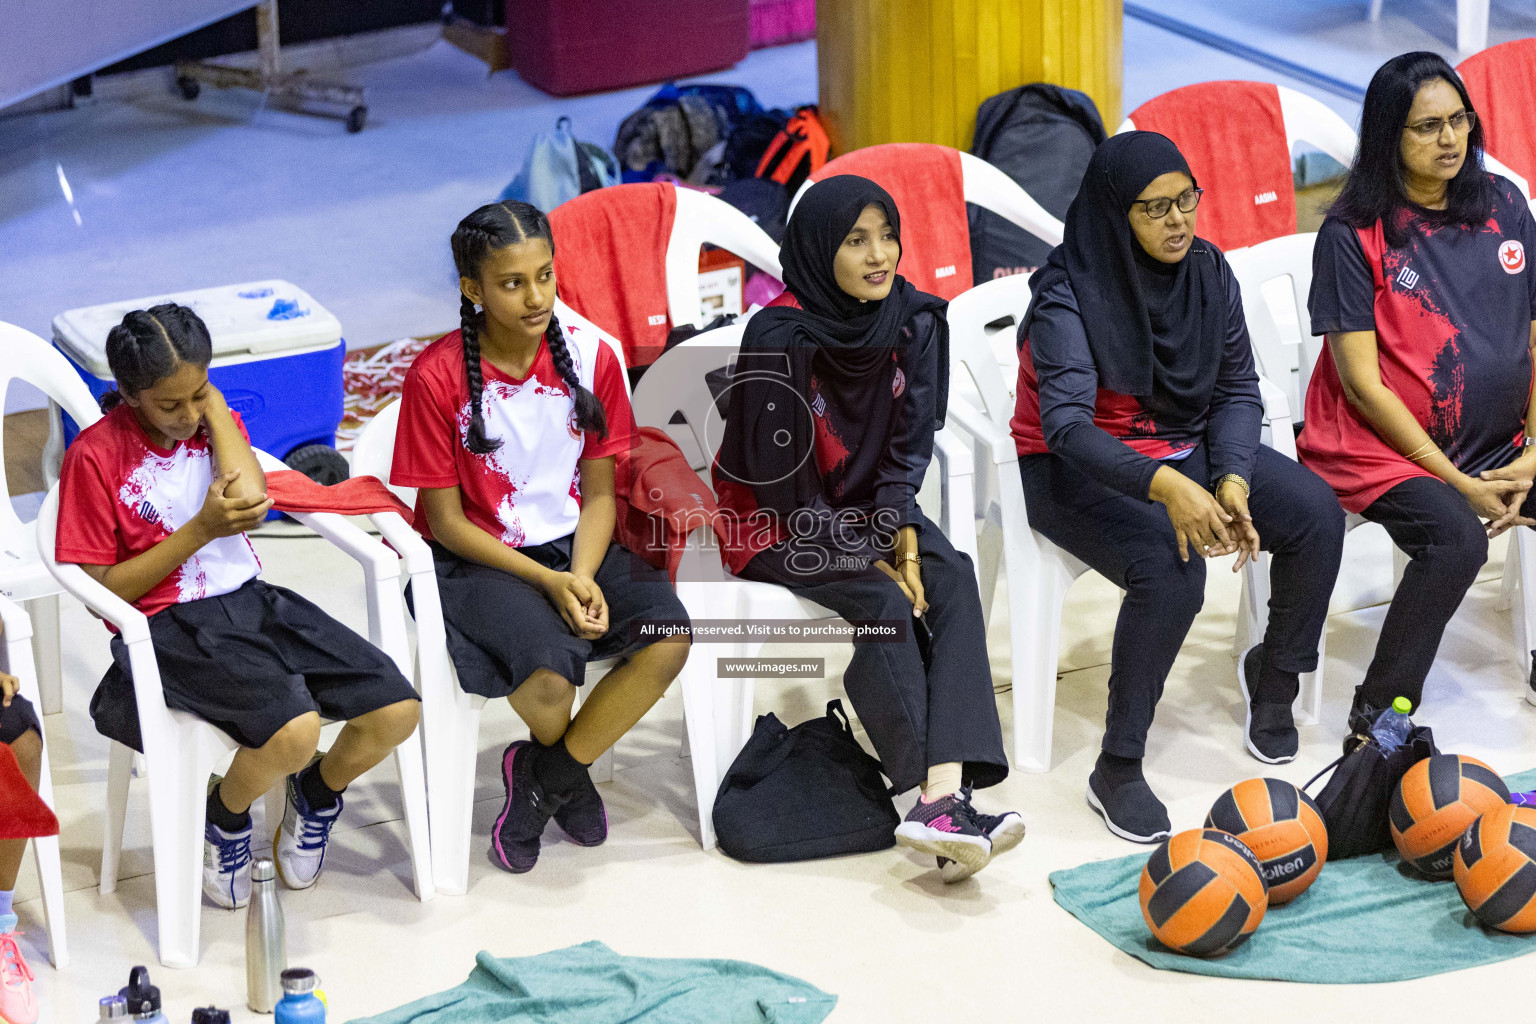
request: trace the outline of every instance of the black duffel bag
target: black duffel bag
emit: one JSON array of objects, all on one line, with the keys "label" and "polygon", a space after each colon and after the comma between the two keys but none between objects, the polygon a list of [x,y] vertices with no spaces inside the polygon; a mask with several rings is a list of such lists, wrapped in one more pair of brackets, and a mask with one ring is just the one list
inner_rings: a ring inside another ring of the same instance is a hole
[{"label": "black duffel bag", "polygon": [[840,700],[829,701],[827,715],[788,729],[771,713],[758,717],[751,737],[729,769],[715,798],[713,820],[721,851],[738,860],[752,862],[790,862],[887,849],[895,845],[894,830],[900,821],[876,759],[863,750],[854,736]]},{"label": "black duffel bag", "polygon": [[1436,753],[1431,729],[1426,726],[1414,726],[1401,746],[1385,756],[1375,740],[1367,734],[1356,734],[1347,741],[1350,750],[1307,782],[1303,789],[1309,788],[1331,770],[1333,774],[1315,800],[1323,816],[1328,836],[1328,856],[1330,860],[1374,853],[1393,847],[1388,816],[1391,801],[1400,781],[1413,764]]}]

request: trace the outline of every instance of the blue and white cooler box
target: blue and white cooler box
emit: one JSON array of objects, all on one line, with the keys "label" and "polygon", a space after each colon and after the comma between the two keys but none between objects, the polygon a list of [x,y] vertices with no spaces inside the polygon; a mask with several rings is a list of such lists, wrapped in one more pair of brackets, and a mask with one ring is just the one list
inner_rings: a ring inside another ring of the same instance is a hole
[{"label": "blue and white cooler box", "polygon": [[[343,364],[346,350],[338,320],[299,287],[280,279],[129,300],[65,311],[53,319],[54,345],[72,362],[93,394],[99,397],[115,386],[105,353],[106,336],[127,312],[173,301],[193,308],[209,327],[213,351],[210,379],[223,392],[230,407],[241,414],[253,444],[322,482],[332,483],[347,476],[346,459],[334,450],[335,434],[343,415]],[[67,415],[64,419],[66,445],[79,431]]]}]

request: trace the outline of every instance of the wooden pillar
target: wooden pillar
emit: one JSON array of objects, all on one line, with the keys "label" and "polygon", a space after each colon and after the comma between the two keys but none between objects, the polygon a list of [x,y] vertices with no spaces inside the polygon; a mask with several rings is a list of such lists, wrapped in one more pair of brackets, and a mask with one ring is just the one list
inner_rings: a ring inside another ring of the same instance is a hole
[{"label": "wooden pillar", "polygon": [[1113,132],[1121,120],[1122,56],[1122,0],[817,0],[819,107],[837,153],[888,142],[929,142],[965,149],[971,144],[977,106],[988,97],[1025,83],[1046,82],[1084,91],[1096,102],[1107,130]]}]

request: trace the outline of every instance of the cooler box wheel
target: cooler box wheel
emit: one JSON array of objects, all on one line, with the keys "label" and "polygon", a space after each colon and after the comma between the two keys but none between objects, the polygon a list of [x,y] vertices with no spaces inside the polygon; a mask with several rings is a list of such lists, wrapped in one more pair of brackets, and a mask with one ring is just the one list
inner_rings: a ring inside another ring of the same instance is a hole
[{"label": "cooler box wheel", "polygon": [[367,106],[360,105],[352,108],[349,112],[346,119],[346,129],[348,133],[358,133],[365,127],[367,113]]},{"label": "cooler box wheel", "polygon": [[284,460],[286,465],[324,486],[331,486],[347,480],[350,474],[349,464],[343,455],[328,445],[316,443],[303,445],[288,454]]},{"label": "cooler box wheel", "polygon": [[193,101],[200,95],[201,85],[197,80],[187,76],[180,76],[177,80],[177,86],[183,98],[188,101]]}]

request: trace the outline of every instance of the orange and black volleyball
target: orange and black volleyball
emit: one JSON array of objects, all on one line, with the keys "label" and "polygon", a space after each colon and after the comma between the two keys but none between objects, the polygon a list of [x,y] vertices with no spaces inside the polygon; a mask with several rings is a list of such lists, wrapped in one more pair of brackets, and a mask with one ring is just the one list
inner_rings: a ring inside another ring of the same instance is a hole
[{"label": "orange and black volleyball", "polygon": [[1235,835],[1215,829],[1195,829],[1176,834],[1159,846],[1149,859],[1140,877],[1139,896],[1143,916],[1156,939],[1177,952],[1200,957],[1221,956],[1242,945],[1259,925],[1268,906],[1267,889],[1258,858]]},{"label": "orange and black volleyball", "polygon": [[1253,778],[1237,784],[1219,797],[1206,817],[1205,826],[1233,834],[1257,856],[1268,888],[1268,901],[1271,906],[1290,902],[1309,887],[1321,871],[1327,859],[1328,839],[1323,817],[1313,800],[1292,783],[1272,778]]},{"label": "orange and black volleyball", "polygon": [[1453,867],[1455,882],[1469,909],[1488,927],[1507,932],[1525,934],[1536,932],[1536,807],[1505,804],[1485,813],[1468,827],[1455,849]]},{"label": "orange and black volleyball", "polygon": [[1509,803],[1509,791],[1497,773],[1475,758],[1452,754],[1435,754],[1414,764],[1403,776],[1388,809],[1392,837],[1402,857],[1430,878],[1451,878],[1454,849],[1476,817]]}]

